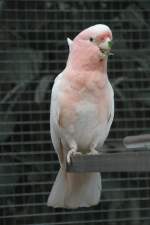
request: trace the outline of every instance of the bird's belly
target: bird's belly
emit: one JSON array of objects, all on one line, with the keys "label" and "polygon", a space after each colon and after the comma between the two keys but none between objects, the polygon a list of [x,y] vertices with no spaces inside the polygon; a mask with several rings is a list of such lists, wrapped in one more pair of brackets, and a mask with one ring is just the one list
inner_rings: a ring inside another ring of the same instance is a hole
[{"label": "bird's belly", "polygon": [[71,134],[73,138],[77,144],[80,151],[85,152],[89,151],[90,149],[90,147],[95,140],[99,138],[97,136],[101,137],[100,136],[101,130],[103,130],[105,125],[105,121],[104,124],[100,119],[99,115],[98,108],[96,105],[89,102],[85,102],[84,100],[84,102],[77,105],[75,109],[75,118],[72,124]]},{"label": "bird's belly", "polygon": [[109,131],[113,118],[114,107],[113,100],[113,93],[112,89],[109,84],[108,87],[95,95],[87,93],[81,96],[72,95],[68,95],[64,97],[62,106],[60,112],[60,116],[58,122],[60,131],[59,133],[65,147],[69,149],[76,145],[79,151],[85,152],[89,151],[93,148],[99,149],[103,144],[108,135]]}]

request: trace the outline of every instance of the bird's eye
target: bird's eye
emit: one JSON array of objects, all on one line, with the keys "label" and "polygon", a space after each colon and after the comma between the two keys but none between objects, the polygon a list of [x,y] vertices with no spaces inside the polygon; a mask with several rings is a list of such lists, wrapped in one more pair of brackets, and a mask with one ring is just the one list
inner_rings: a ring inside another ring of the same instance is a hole
[{"label": "bird's eye", "polygon": [[95,40],[93,39],[95,38],[91,37],[89,38],[90,42],[93,42]]}]

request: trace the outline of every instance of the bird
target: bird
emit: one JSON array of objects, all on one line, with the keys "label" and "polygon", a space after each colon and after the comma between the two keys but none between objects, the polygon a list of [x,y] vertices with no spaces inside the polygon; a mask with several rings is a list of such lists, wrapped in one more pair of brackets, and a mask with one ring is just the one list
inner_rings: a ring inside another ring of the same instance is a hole
[{"label": "bird", "polygon": [[107,74],[107,65],[108,57],[111,53],[112,43],[113,39],[111,30],[107,25],[101,24],[96,24],[83,30],[72,40],[68,38],[69,52],[65,68],[55,79],[51,95],[50,118],[50,130],[52,142],[60,163],[60,168],[48,198],[47,205],[56,208],[68,208],[73,209],[81,207],[90,207],[98,204],[100,201],[102,187],[101,180],[101,174],[97,172],[91,172],[75,173],[66,171],[66,163],[71,163],[72,158],[76,155],[92,155],[101,154],[103,145],[109,133],[114,116],[114,93]]}]

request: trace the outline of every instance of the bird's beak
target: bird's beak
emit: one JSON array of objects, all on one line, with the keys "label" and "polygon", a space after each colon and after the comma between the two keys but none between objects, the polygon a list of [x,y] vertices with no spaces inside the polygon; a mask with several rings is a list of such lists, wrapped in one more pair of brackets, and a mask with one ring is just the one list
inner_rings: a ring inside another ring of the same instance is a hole
[{"label": "bird's beak", "polygon": [[101,54],[105,57],[109,55],[112,55],[111,51],[112,45],[112,40],[108,39],[107,39],[102,43],[100,43],[99,47]]}]

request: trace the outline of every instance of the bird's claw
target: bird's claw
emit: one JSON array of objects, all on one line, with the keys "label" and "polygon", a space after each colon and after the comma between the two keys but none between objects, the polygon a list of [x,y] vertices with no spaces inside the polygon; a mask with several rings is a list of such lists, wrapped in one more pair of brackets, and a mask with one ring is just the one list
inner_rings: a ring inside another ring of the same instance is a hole
[{"label": "bird's claw", "polygon": [[81,155],[82,153],[77,151],[76,149],[72,149],[68,152],[67,157],[67,163],[70,164],[71,162],[71,157],[72,157],[76,155]]},{"label": "bird's claw", "polygon": [[100,153],[96,150],[94,149],[90,149],[92,150],[86,154],[89,155],[98,155]]}]

